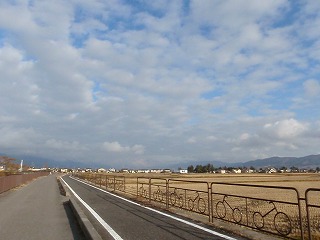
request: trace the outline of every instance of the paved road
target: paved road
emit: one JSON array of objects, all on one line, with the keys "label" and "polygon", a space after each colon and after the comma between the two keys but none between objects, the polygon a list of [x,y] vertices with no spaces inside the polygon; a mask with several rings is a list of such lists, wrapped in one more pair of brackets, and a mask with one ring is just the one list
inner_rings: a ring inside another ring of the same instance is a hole
[{"label": "paved road", "polygon": [[[122,199],[112,194],[101,191],[93,187],[66,176],[63,178],[67,184],[81,199],[83,201],[91,207],[95,214],[102,218],[99,225],[98,221],[91,220],[98,230],[101,236],[105,239],[122,239],[128,240],[139,239],[137,240],[157,239],[161,240],[166,239],[174,240],[179,239],[189,240],[212,239],[241,239],[233,237],[226,236],[225,233],[221,234],[217,232],[217,230],[206,226],[207,230],[203,230],[193,223],[187,224],[182,221],[165,215],[131,202],[125,199]],[[113,230],[115,233],[112,238],[106,229],[112,234]],[[100,225],[104,223],[106,230]]]},{"label": "paved road", "polygon": [[64,240],[77,239],[82,240],[84,238],[72,214],[68,204],[66,202],[67,199],[60,194],[55,175],[49,175],[49,176],[39,178],[25,186],[19,188],[2,194],[0,194],[0,239],[3,240],[52,240]]}]

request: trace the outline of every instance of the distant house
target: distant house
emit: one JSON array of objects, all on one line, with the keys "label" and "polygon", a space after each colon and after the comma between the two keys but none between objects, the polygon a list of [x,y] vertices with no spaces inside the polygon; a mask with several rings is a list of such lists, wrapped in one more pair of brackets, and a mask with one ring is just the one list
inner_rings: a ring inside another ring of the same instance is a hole
[{"label": "distant house", "polygon": [[[37,172],[41,171],[45,171],[48,169],[46,168],[37,168],[31,167],[33,168],[28,168],[27,171]],[[58,171],[62,172],[62,169],[58,169]]]},{"label": "distant house", "polygon": [[5,169],[5,167],[1,165],[0,166],[0,171],[4,171]]},{"label": "distant house", "polygon": [[237,174],[240,174],[242,172],[241,169],[233,169],[232,171]]},{"label": "distant house", "polygon": [[188,170],[186,169],[180,169],[179,172],[181,174],[187,174],[188,172]]},{"label": "distant house", "polygon": [[138,172],[136,173],[148,173],[151,171],[147,169],[140,169],[136,171]]},{"label": "distant house", "polygon": [[277,169],[272,167],[270,169],[269,167],[266,171],[266,173],[272,174],[270,173],[276,173],[277,171]]},{"label": "distant house", "polygon": [[103,168],[100,168],[96,171],[99,173],[103,173],[107,171],[107,170]]},{"label": "distant house", "polygon": [[161,173],[162,171],[162,169],[152,169],[151,168],[150,173]]},{"label": "distant house", "polygon": [[226,170],[225,169],[221,169],[220,172],[221,174],[225,174],[226,172]]}]

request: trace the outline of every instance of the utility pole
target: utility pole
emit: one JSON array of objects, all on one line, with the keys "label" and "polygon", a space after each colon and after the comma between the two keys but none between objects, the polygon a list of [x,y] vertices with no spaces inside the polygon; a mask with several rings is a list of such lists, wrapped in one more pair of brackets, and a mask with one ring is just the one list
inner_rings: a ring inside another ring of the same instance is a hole
[{"label": "utility pole", "polygon": [[23,160],[21,160],[19,172],[22,172],[23,168]]}]

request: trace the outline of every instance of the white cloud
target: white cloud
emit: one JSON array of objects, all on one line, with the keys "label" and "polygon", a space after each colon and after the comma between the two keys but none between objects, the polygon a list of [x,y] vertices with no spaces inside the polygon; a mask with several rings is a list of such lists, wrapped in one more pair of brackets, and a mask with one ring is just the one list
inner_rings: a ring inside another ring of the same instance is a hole
[{"label": "white cloud", "polygon": [[123,146],[118,142],[104,142],[103,145],[103,149],[109,152],[123,153],[128,152],[132,152],[136,154],[143,154],[145,150],[145,147],[141,145],[137,145],[137,144],[132,146],[132,147],[127,146]]},{"label": "white cloud", "polygon": [[130,150],[130,148],[128,147],[124,147],[119,144],[121,143],[115,142],[105,142],[103,143],[103,147],[106,151],[115,152],[126,152]]},{"label": "white cloud", "polygon": [[306,96],[309,97],[315,97],[320,95],[320,85],[319,81],[313,80],[315,79],[312,79],[305,81],[303,85],[305,92]]},{"label": "white cloud", "polygon": [[242,141],[245,141],[249,139],[250,138],[250,134],[246,133],[244,133],[242,134],[241,135],[239,139]]},{"label": "white cloud", "polygon": [[131,147],[131,151],[132,151],[136,154],[143,154],[145,150],[145,147],[141,145],[135,145]]},{"label": "white cloud", "polygon": [[189,137],[191,138],[187,139],[187,143],[192,143],[190,144],[195,143],[197,142],[197,139],[194,137]]},{"label": "white cloud", "polygon": [[217,139],[217,137],[212,135],[211,136],[207,136],[206,139],[209,141],[216,141]]},{"label": "white cloud", "polygon": [[279,121],[278,121],[274,123],[269,123],[264,126],[264,129],[269,132],[269,133],[274,134],[280,138],[281,139],[288,139],[297,137],[302,134],[308,130],[308,125],[300,122],[294,119],[287,119]]},{"label": "white cloud", "polygon": [[[143,6],[126,1],[63,1],[19,1],[14,4],[9,1],[0,1],[0,120],[2,135],[0,147],[14,153],[32,152],[43,157],[85,161],[89,159],[100,164],[128,167],[139,164],[163,166],[188,160],[201,161],[220,160],[231,161],[248,160],[256,157],[280,155],[305,155],[317,152],[318,126],[320,104],[317,100],[320,90],[318,78],[319,74],[319,5],[311,1],[299,6],[286,0],[258,1],[190,1],[190,5],[182,1],[156,1],[146,2]],[[186,148],[186,143],[192,143],[190,147]]]},{"label": "white cloud", "polygon": [[4,127],[0,127],[0,134],[1,136],[0,141],[0,145],[3,149],[7,149],[9,150],[13,148],[18,148],[22,150],[23,151],[30,151],[33,149],[35,149],[38,142],[38,137],[39,137],[35,130],[32,128],[22,128]]},{"label": "white cloud", "polygon": [[48,148],[60,150],[67,150],[78,151],[82,149],[84,147],[81,147],[80,143],[76,141],[72,141],[72,142],[60,140],[53,139],[49,139],[45,142],[45,146]]}]

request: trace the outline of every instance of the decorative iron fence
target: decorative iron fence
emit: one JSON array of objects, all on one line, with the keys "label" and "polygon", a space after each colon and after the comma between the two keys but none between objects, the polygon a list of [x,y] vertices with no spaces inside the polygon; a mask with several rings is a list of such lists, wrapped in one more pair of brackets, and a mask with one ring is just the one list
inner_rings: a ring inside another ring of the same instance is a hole
[{"label": "decorative iron fence", "polygon": [[266,186],[259,185],[239,184],[213,182],[211,185],[211,194],[212,218],[215,218],[241,225],[262,231],[282,236],[291,239],[301,239],[303,230],[302,221],[300,199],[298,191],[294,188],[288,187]]},{"label": "decorative iron fence", "polygon": [[138,177],[137,180],[137,196],[143,198],[144,198],[149,201],[152,201],[157,202],[168,207],[168,201],[167,194],[168,190],[167,189],[168,183],[167,179],[159,178],[152,178]]},{"label": "decorative iron fence", "polygon": [[178,208],[192,212],[208,216],[210,222],[210,207],[209,200],[210,196],[209,191],[209,186],[208,182],[198,181],[191,181],[172,179],[168,179],[168,195],[169,207],[174,207]]},{"label": "decorative iron fence", "polygon": [[104,187],[104,188],[112,191],[116,191],[125,192],[126,190],[125,177],[123,176],[119,176],[113,175],[113,176],[101,174],[74,174],[74,176],[80,179],[88,181],[100,187]]},{"label": "decorative iron fence", "polygon": [[[165,209],[174,208],[188,211],[208,217],[208,221],[212,222],[216,219],[225,221],[283,237],[289,239],[320,239],[320,189],[314,188],[307,189],[303,197],[300,196],[298,190],[292,187],[285,187],[245,184],[224,183],[219,182],[192,181],[164,178],[135,177],[136,181],[129,184],[127,184],[125,177],[96,174],[76,174],[77,177],[89,181],[98,186],[114,191],[119,191],[129,194],[134,194],[137,198],[142,199],[162,205]],[[135,185],[135,192],[130,191],[128,185]]]}]

